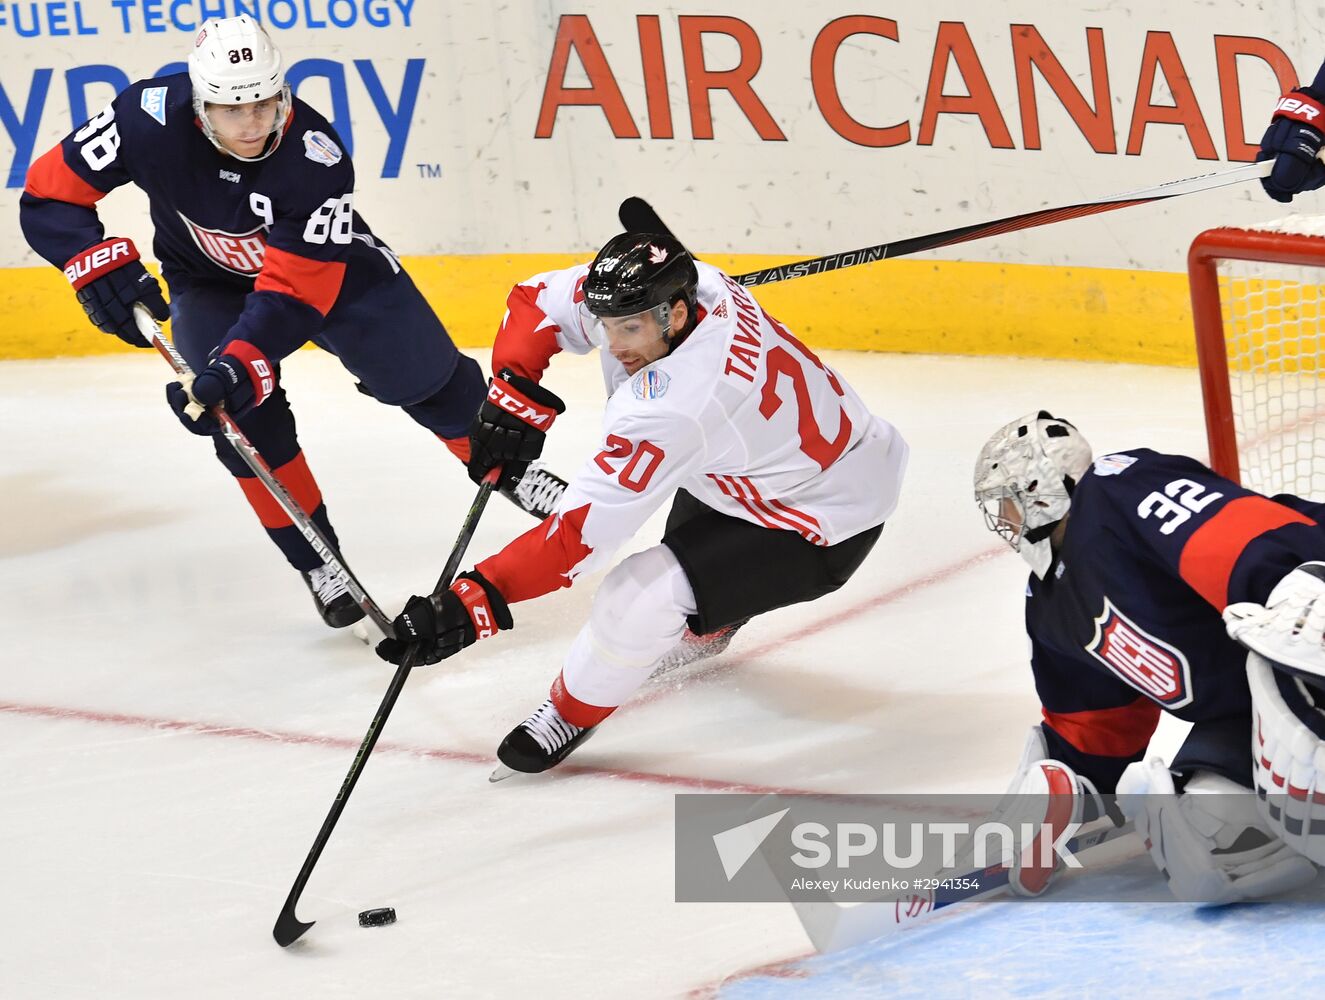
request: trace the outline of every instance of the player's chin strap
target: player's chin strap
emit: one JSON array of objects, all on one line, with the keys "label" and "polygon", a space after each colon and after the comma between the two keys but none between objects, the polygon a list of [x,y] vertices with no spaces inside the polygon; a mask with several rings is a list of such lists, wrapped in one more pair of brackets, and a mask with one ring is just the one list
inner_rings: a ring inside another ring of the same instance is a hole
[{"label": "player's chin strap", "polygon": [[1023,534],[1023,539],[1033,545],[1049,538],[1063,519],[1061,518],[1047,524],[1028,529]]}]

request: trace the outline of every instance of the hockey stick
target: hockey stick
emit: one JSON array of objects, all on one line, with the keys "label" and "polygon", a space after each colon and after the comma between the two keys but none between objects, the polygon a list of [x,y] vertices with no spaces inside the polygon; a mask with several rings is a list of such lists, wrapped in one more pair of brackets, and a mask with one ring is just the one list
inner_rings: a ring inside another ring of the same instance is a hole
[{"label": "hockey stick", "polygon": [[[394,634],[391,623],[345,563],[334,546],[322,533],[273,472],[271,468],[229,414],[220,406],[211,408],[211,414],[219,423],[224,437],[263,484],[327,567],[343,580],[351,596],[384,634],[389,636]],[[144,305],[138,304],[133,308],[138,329],[169,363],[187,390],[191,387],[194,374],[175,346],[164,334],[154,318]],[[203,413],[203,406],[193,402],[186,407],[186,412],[195,419]]]},{"label": "hockey stick", "polygon": [[[885,936],[921,922],[937,911],[956,904],[997,898],[1009,893],[1009,868],[999,867],[936,874],[934,880],[951,883],[951,888],[940,887],[928,893],[904,892],[883,900],[847,906],[832,902],[791,902],[816,951],[822,953],[841,950],[869,940]],[[1100,828],[1079,834],[1064,845],[1071,854],[1088,858],[1093,849],[1133,832],[1131,821],[1118,825],[1108,824]]]},{"label": "hockey stick", "polygon": [[[282,947],[287,947],[305,933],[315,922],[300,922],[295,912],[299,899],[318,860],[336,825],[415,663],[415,656],[412,650],[407,652],[395,673],[312,846],[296,878],[273,928],[274,939]],[[495,468],[485,477],[467,514],[453,548],[433,593],[439,593],[449,586],[459,567],[501,470]],[[386,634],[391,635],[395,631],[389,628]]]},{"label": "hockey stick", "polygon": [[[1265,160],[1231,169],[1164,183],[1153,187],[1063,207],[1036,210],[988,222],[793,262],[735,276],[733,280],[747,288],[913,254],[956,244],[1196,193],[1267,176],[1273,166],[1274,160]],[[673,234],[649,204],[639,197],[629,197],[619,207],[619,221],[628,232]]]}]

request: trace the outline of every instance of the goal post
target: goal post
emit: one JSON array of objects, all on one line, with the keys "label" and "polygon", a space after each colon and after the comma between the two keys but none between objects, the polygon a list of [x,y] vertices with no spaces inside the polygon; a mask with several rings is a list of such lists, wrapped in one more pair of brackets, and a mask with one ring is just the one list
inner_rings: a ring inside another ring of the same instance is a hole
[{"label": "goal post", "polygon": [[1325,217],[1292,217],[1283,221],[1249,229],[1220,228],[1203,231],[1191,245],[1188,264],[1199,367],[1211,464],[1215,471],[1262,493],[1289,493],[1325,500],[1325,324]]}]

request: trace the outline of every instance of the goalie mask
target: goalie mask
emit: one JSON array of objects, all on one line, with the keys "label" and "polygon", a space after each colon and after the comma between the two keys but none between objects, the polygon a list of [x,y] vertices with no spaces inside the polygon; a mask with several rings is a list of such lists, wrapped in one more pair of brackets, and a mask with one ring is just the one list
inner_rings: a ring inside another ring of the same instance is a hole
[{"label": "goalie mask", "polygon": [[193,92],[193,108],[204,134],[218,150],[241,161],[259,161],[271,155],[279,144],[291,111],[292,101],[281,56],[260,24],[245,15],[205,21],[196,37],[194,50],[188,56],[188,70]]},{"label": "goalie mask", "polygon": [[1093,461],[1089,445],[1072,424],[1039,410],[999,429],[982,448],[975,465],[974,488],[976,502],[981,508],[987,525],[1021,555],[1042,580],[1054,559],[1049,536],[1068,513],[1072,491]]}]

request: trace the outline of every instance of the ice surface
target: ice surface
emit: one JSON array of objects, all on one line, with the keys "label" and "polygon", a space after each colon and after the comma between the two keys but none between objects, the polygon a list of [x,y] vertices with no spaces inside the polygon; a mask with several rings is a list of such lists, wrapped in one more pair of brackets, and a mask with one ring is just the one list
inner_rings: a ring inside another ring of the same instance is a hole
[{"label": "ice surface", "polygon": [[[902,505],[861,572],[834,598],[772,614],[745,629],[722,658],[664,678],[618,714],[555,774],[488,784],[496,742],[540,702],[588,608],[595,580],[516,608],[517,629],[413,676],[305,894],[298,913],[318,925],[289,951],[275,947],[270,928],[392,673],[362,644],[319,623],[303,585],[266,540],[206,443],[181,430],[163,400],[164,364],[147,352],[109,358],[0,364],[0,590],[4,611],[0,741],[0,995],[7,997],[535,997],[1043,995],[1075,982],[1074,996],[1109,993],[1108,971],[1147,963],[1232,989],[1269,986],[1255,963],[1238,961],[1234,941],[1278,956],[1309,954],[1293,911],[1243,908],[1208,917],[1183,907],[1007,906],[947,916],[885,944],[795,964],[810,948],[790,906],[677,904],[672,901],[672,795],[719,787],[868,792],[1001,791],[1037,712],[1020,621],[1025,566],[986,532],[970,496],[971,463],[993,428],[1041,406],[1077,422],[1099,451],[1137,445],[1205,454],[1196,373],[1192,371],[1025,361],[840,354],[825,355],[913,445]],[[285,382],[350,565],[389,612],[435,580],[474,492],[457,462],[403,414],[362,397],[332,357],[305,351],[285,364]],[[570,404],[549,440],[548,464],[567,475],[586,458],[597,435],[602,389],[594,360],[558,357],[549,382]],[[470,553],[483,557],[530,524],[512,505],[494,499]],[[400,917],[392,927],[360,929],[357,911],[391,905]],[[1282,985],[1303,983],[1296,958],[1283,966]],[[638,538],[640,548],[656,540],[661,517]]]}]

